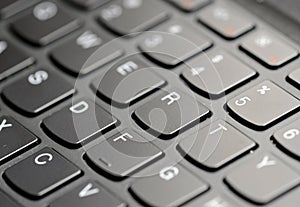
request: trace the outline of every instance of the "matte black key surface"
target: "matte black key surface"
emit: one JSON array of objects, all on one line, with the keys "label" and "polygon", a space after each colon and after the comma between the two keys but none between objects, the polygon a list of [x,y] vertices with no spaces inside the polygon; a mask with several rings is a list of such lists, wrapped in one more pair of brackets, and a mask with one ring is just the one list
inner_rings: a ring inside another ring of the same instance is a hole
[{"label": "matte black key surface", "polygon": [[159,27],[156,32],[151,32],[147,33],[143,39],[139,44],[139,49],[149,57],[154,60],[166,67],[174,67],[180,63],[208,48],[212,45],[212,41],[208,37],[204,36],[200,30],[195,26],[192,25],[187,22],[177,19],[167,22]]},{"label": "matte black key surface", "polygon": [[30,116],[34,116],[38,114],[73,94],[75,90],[69,83],[57,74],[52,71],[48,70],[37,70],[27,76],[23,77],[7,86],[3,91],[2,95],[6,102],[7,102],[20,111],[26,115]]},{"label": "matte black key surface", "polygon": [[1,206],[6,207],[20,207],[22,206],[18,204],[13,200],[1,191],[0,192],[0,202]]},{"label": "matte black key surface", "polygon": [[281,120],[282,118],[287,116],[294,112],[298,109],[300,105],[300,101],[270,81],[265,81],[249,89],[241,94],[230,100],[227,104],[229,111],[238,116],[243,120],[248,123],[250,127],[256,128],[260,130],[270,127],[273,124]]},{"label": "matte black key surface", "polygon": [[183,64],[182,71],[182,76],[187,83],[197,92],[211,98],[216,98],[221,96],[237,87],[245,82],[251,78],[255,76],[256,72],[230,54],[220,49],[213,49],[198,57],[193,58],[191,61],[187,61],[185,66]]},{"label": "matte black key surface", "polygon": [[90,30],[86,30],[76,37],[63,44],[60,45],[51,52],[51,56],[53,60],[57,63],[59,67],[74,75],[84,75],[95,70],[108,63],[120,57],[123,53],[123,49],[119,48],[115,44],[111,43],[106,44],[107,40],[103,38],[96,33]]},{"label": "matte black key surface", "polygon": [[147,204],[147,206],[162,206],[167,207],[180,206],[184,203],[204,192],[208,189],[208,185],[187,170],[183,167],[179,165],[173,166],[166,166],[160,170],[160,173],[150,176],[136,180],[131,187],[130,190],[143,204]]},{"label": "matte black key surface", "polygon": [[300,88],[300,69],[298,69],[296,70],[290,74],[289,75],[288,77],[290,81],[292,81],[293,84],[298,87],[299,90]]},{"label": "matte black key surface", "polygon": [[77,187],[70,192],[64,195],[55,201],[51,203],[49,207],[99,207],[99,205],[105,207],[125,207],[126,205],[125,203],[119,200],[116,196],[112,194],[103,187],[101,186],[96,182],[87,182]]},{"label": "matte black key surface", "polygon": [[116,179],[123,179],[131,175],[137,171],[147,166],[151,163],[161,158],[164,154],[159,149],[147,140],[140,135],[134,131],[127,129],[121,132],[120,132],[88,150],[86,154],[87,158],[92,162],[94,166],[100,169],[108,174],[108,176],[112,176]]},{"label": "matte black key surface", "polygon": [[34,63],[34,58],[27,55],[22,51],[12,44],[12,43],[5,40],[0,40],[0,80],[2,80],[7,77],[31,65]]},{"label": "matte black key surface", "polygon": [[38,138],[36,137],[28,131],[22,126],[12,118],[7,116],[3,116],[1,117],[0,118],[0,164],[1,164],[8,159],[9,159],[16,156],[26,149],[31,147],[35,145],[38,141]]},{"label": "matte black key surface", "polygon": [[291,154],[299,159],[300,159],[300,119],[297,120],[291,124],[276,132],[273,136],[277,144],[284,149],[284,151],[290,154]]},{"label": "matte black key surface", "polygon": [[254,28],[254,23],[241,12],[239,8],[233,6],[233,5],[227,3],[221,3],[222,1],[218,3],[212,4],[200,11],[197,17],[201,22],[216,32],[220,35],[227,39],[234,39],[244,34]]},{"label": "matte black key surface", "polygon": [[63,11],[54,3],[50,1],[45,1],[38,4],[32,8],[31,13],[23,17],[16,21],[12,25],[12,29],[22,38],[28,41],[33,44],[37,45],[42,46],[46,45],[60,38],[73,31],[79,27],[79,22],[68,14]]},{"label": "matte black key surface", "polygon": [[7,181],[12,187],[28,196],[28,197],[36,199],[44,196],[56,189],[69,182],[79,176],[82,172],[78,168],[63,157],[55,151],[49,148],[45,148],[34,154],[22,161],[9,168],[4,172],[4,176]]},{"label": "matte black key surface", "polygon": [[70,1],[72,3],[73,3],[78,6],[85,9],[89,9],[88,10],[96,8],[110,1],[111,0],[67,0]]},{"label": "matte black key surface", "polygon": [[269,154],[265,154],[256,156],[247,162],[233,170],[226,176],[226,182],[238,193],[244,197],[255,203],[261,204],[265,204],[271,201],[286,192],[300,183],[300,175],[295,171],[274,156]]},{"label": "matte black key surface", "polygon": [[225,122],[220,120],[200,130],[193,135],[191,135],[187,138],[179,142],[178,148],[183,155],[188,159],[195,163],[201,167],[203,166],[209,169],[214,170],[218,169],[226,164],[231,161],[251,150],[255,146],[254,142]]},{"label": "matte black key surface", "polygon": [[174,88],[168,92],[164,91],[158,96],[157,96],[150,101],[141,106],[134,111],[133,117],[141,127],[154,135],[164,139],[171,138],[175,136],[179,133],[192,126],[207,118],[210,114],[209,109],[200,103],[199,103],[191,96],[182,92]]},{"label": "matte black key surface", "polygon": [[179,8],[187,12],[191,12],[196,10],[200,8],[205,6],[211,2],[213,0],[167,0],[169,1],[175,5]]},{"label": "matte black key surface", "polygon": [[140,0],[136,1],[128,0],[117,0],[101,9],[100,14],[100,21],[113,31],[119,35],[135,35],[131,33],[141,32],[151,28],[152,27],[167,19],[168,15],[167,11],[162,7],[160,2],[156,0]]},{"label": "matte black key surface", "polygon": [[270,32],[264,31],[259,31],[247,37],[241,44],[241,48],[255,58],[259,60],[268,67],[272,68],[276,68],[281,66],[287,63],[297,57],[299,52],[289,43],[274,35]]},{"label": "matte black key surface", "polygon": [[104,133],[115,127],[117,120],[110,114],[102,108],[95,103],[89,100],[83,100],[75,102],[70,106],[66,107],[50,116],[43,121],[43,126],[47,132],[51,134],[51,138],[55,139],[65,145],[69,147],[79,147],[95,138],[95,136],[99,136]]},{"label": "matte black key surface", "polygon": [[119,107],[126,107],[136,102],[143,97],[148,95],[164,85],[165,85],[166,81],[159,77],[152,71],[153,67],[144,62],[142,59],[137,56],[132,56],[115,65],[105,72],[98,78],[93,82],[92,86],[97,92],[99,96],[110,103],[112,103]]}]

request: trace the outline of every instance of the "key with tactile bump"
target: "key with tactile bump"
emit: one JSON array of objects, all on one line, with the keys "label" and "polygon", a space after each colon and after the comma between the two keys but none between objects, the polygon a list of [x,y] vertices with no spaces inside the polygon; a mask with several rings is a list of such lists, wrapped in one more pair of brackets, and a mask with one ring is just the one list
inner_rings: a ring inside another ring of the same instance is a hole
[{"label": "key with tactile bump", "polygon": [[104,171],[107,175],[119,180],[131,175],[141,169],[145,167],[151,163],[159,159],[163,156],[163,152],[154,145],[133,130],[127,129],[109,138],[97,145],[86,151],[86,155],[87,159],[98,169]]},{"label": "key with tactile bump", "polygon": [[254,128],[261,130],[265,129],[276,123],[285,117],[293,113],[298,109],[300,105],[300,101],[282,89],[278,86],[271,82],[267,80],[249,89],[241,94],[230,100],[227,104],[229,111],[240,118],[247,123],[249,127]]},{"label": "key with tactile bump", "polygon": [[104,207],[125,207],[126,205],[125,203],[121,201],[114,195],[107,190],[96,182],[87,182],[77,187],[70,192],[64,195],[53,202],[51,203],[49,207],[99,207],[99,204]]},{"label": "key with tactile bump", "polygon": [[247,37],[240,45],[241,49],[245,51],[253,57],[261,62],[268,67],[273,68],[277,68],[289,62],[297,57],[299,52],[295,48],[291,46],[291,44],[274,35],[270,32],[264,31],[259,31]]},{"label": "key with tactile bump", "polygon": [[31,198],[40,198],[46,195],[52,191],[58,188],[76,178],[81,175],[81,170],[74,165],[51,148],[45,148],[30,156],[24,160],[16,164],[9,168],[4,172],[4,176],[7,181],[13,188]]},{"label": "key with tactile bump", "polygon": [[147,204],[147,206],[165,206],[167,207],[180,206],[195,197],[203,193],[208,189],[208,185],[203,181],[178,164],[174,166],[166,166],[161,169],[160,172],[154,175],[143,178],[137,179],[130,188],[131,193],[143,204]]},{"label": "key with tactile bump", "polygon": [[199,20],[201,22],[222,36],[227,39],[234,39],[244,34],[254,28],[254,23],[248,18],[243,14],[241,12],[239,8],[236,8],[232,5],[226,5],[230,2],[223,3],[219,2],[219,3],[212,4],[200,11],[197,17]]},{"label": "key with tactile bump", "polygon": [[107,26],[111,30],[119,35],[135,35],[134,33],[142,32],[155,26],[161,22],[167,19],[168,14],[159,1],[155,0],[117,0],[108,5],[103,7],[100,11],[100,21]]},{"label": "key with tactile bump", "polygon": [[33,44],[40,46],[44,46],[64,36],[78,28],[80,25],[78,20],[72,17],[67,13],[61,10],[54,2],[50,1],[45,1],[36,5],[31,9],[31,13],[23,17],[12,23],[12,27],[13,31],[17,33],[20,37]]},{"label": "key with tactile bump", "polygon": [[28,131],[22,126],[12,118],[7,116],[3,116],[1,117],[0,118],[0,164],[1,164],[12,157],[14,157],[29,148],[33,146],[38,143],[38,138],[36,137]]},{"label": "key with tactile bump", "polygon": [[26,76],[21,78],[7,86],[3,91],[2,95],[5,101],[11,106],[15,107],[15,109],[28,116],[35,116],[52,106],[63,100],[73,94],[75,90],[72,85],[65,80],[53,71],[42,69],[44,70],[38,70]]},{"label": "key with tactile bump", "polygon": [[185,130],[206,119],[210,115],[210,111],[208,108],[197,101],[190,95],[173,88],[167,91],[163,91],[162,93],[138,108],[135,111],[133,115],[133,119],[144,129],[150,133],[160,138],[165,139],[173,138],[175,136],[179,133]]},{"label": "key with tactile bump", "polygon": [[273,200],[284,193],[296,186],[300,183],[300,175],[294,170],[288,166],[280,160],[274,156],[269,154],[262,154],[264,155],[255,156],[251,159],[243,164],[234,169],[226,176],[225,181],[234,191],[253,202],[259,204],[265,204]]}]

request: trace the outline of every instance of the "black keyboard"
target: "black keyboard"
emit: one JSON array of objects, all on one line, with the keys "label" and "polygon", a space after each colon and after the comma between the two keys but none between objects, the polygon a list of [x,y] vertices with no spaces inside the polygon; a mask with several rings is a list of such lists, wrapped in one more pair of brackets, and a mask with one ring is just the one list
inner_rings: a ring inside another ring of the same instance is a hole
[{"label": "black keyboard", "polygon": [[120,207],[133,206],[241,207],[261,206],[272,207],[297,207],[300,202],[300,127],[299,122],[300,94],[299,45],[233,1],[227,0],[48,0],[0,0],[0,170],[0,207]]}]

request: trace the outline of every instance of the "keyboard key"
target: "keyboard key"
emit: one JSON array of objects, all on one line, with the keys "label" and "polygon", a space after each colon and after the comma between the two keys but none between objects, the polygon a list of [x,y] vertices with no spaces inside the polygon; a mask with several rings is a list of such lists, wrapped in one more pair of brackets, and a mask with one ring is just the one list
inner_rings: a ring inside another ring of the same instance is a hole
[{"label": "keyboard key", "polygon": [[185,81],[197,92],[209,98],[217,98],[222,96],[236,88],[255,76],[256,72],[247,66],[230,54],[220,49],[213,49],[200,56],[188,61],[186,65],[183,65],[183,69],[182,76]]},{"label": "keyboard key", "polygon": [[33,64],[35,60],[34,59],[34,58],[27,55],[22,51],[9,42],[5,40],[0,40],[0,80],[2,80],[15,73]]},{"label": "keyboard key", "polygon": [[169,1],[179,8],[183,10],[183,11],[190,12],[197,10],[205,6],[211,2],[213,0],[167,0]]},{"label": "keyboard key", "polygon": [[273,135],[274,139],[275,142],[286,152],[300,159],[300,119],[298,119],[298,120],[291,124],[278,131]]},{"label": "keyboard key", "polygon": [[14,201],[9,197],[1,191],[0,192],[0,200],[1,206],[6,207],[22,207]]},{"label": "keyboard key", "polygon": [[298,51],[287,42],[275,36],[269,32],[265,31],[259,31],[248,37],[242,42],[240,46],[241,46],[242,50],[246,51],[249,55],[258,60],[263,64],[271,68],[277,68],[285,64],[294,59],[298,56]]},{"label": "keyboard key", "polygon": [[144,129],[153,134],[154,136],[165,139],[171,138],[190,127],[206,119],[210,114],[209,109],[200,103],[199,103],[192,97],[178,90],[173,88],[170,92],[164,91],[158,96],[136,109],[133,115],[134,120]]},{"label": "keyboard key", "polygon": [[31,13],[23,17],[16,21],[12,25],[12,29],[22,38],[31,43],[35,45],[42,46],[48,45],[50,43],[64,36],[73,31],[79,27],[79,22],[68,14],[63,11],[54,3],[50,1],[45,1],[38,4],[33,8]]},{"label": "keyboard key", "polygon": [[104,4],[110,1],[111,0],[67,0],[70,2],[84,9],[87,9],[88,10],[96,8],[103,5]]},{"label": "keyboard key", "polygon": [[16,14],[25,9],[31,6],[40,0],[1,0],[0,3],[0,19],[4,19]]},{"label": "keyboard key", "polygon": [[113,195],[108,191],[97,183],[95,182],[88,182],[74,189],[70,192],[64,195],[60,198],[50,204],[50,207],[99,207],[99,205],[107,207],[124,207],[127,205],[121,201],[114,195]]},{"label": "keyboard key", "polygon": [[157,32],[148,32],[143,39],[139,44],[139,49],[148,57],[157,62],[161,64],[165,67],[175,67],[180,63],[208,48],[212,45],[212,41],[201,33],[198,28],[186,22],[176,19],[168,22],[159,27]]},{"label": "keyboard key", "polygon": [[297,69],[297,70],[291,73],[288,77],[289,80],[297,87],[298,87],[299,90],[300,86],[300,69]]},{"label": "keyboard key", "polygon": [[239,194],[253,202],[259,204],[265,204],[271,201],[281,195],[295,186],[300,183],[300,175],[295,171],[286,165],[281,161],[272,155],[266,154],[262,155],[256,156],[249,161],[233,170],[226,177],[226,183],[235,191]]},{"label": "keyboard key", "polygon": [[121,61],[120,63],[116,64],[93,82],[92,86],[99,96],[108,102],[113,104],[119,107],[126,107],[136,102],[142,98],[150,94],[159,88],[165,85],[166,81],[159,77],[151,70],[151,66],[146,63],[140,58],[137,56],[133,56]]},{"label": "keyboard key", "polygon": [[104,45],[108,40],[105,40],[97,34],[89,30],[87,30],[76,37],[63,44],[62,44],[52,51],[51,57],[58,65],[60,67],[73,75],[77,76],[78,74],[83,75],[93,71],[110,62],[118,58],[123,54],[123,50],[115,45],[110,44]]},{"label": "keyboard key", "polygon": [[193,201],[186,206],[189,207],[239,207],[235,204],[233,204],[233,202],[226,197],[217,193],[210,193],[209,195],[201,196]]},{"label": "keyboard key", "polygon": [[150,1],[148,0],[119,0],[104,7],[100,12],[100,21],[107,26],[111,30],[119,35],[128,35],[126,34],[135,35],[131,33],[141,32],[151,28],[154,26],[167,19],[168,15],[166,11],[162,6],[161,3],[155,0]]},{"label": "keyboard key", "polygon": [[59,154],[55,151],[49,148],[45,148],[40,151],[32,155],[24,160],[9,168],[5,171],[4,176],[8,183],[14,188],[29,197],[35,199],[42,197],[54,190],[69,182],[79,176],[81,172],[77,167],[64,158]]},{"label": "keyboard key", "polygon": [[133,195],[143,204],[147,204],[147,206],[180,206],[184,203],[197,196],[203,193],[208,189],[208,185],[181,166],[177,165],[175,166],[167,166],[161,169],[159,174],[157,174],[143,178],[141,178],[134,182],[130,189]]},{"label": "keyboard key", "polygon": [[10,117],[6,116],[2,116],[0,119],[0,164],[1,164],[9,159],[13,157],[15,157],[25,150],[32,147],[33,146],[38,143],[38,138],[36,137],[28,131],[22,126],[13,119]]},{"label": "keyboard key", "polygon": [[81,101],[75,102],[70,106],[66,107],[48,117],[44,120],[42,125],[46,132],[50,133],[50,137],[60,142],[68,147],[73,148],[79,147],[84,144],[92,140],[97,136],[106,132],[114,128],[117,123],[116,119],[102,108],[95,103],[89,100],[85,100]]},{"label": "keyboard key", "polygon": [[249,151],[255,147],[255,143],[249,139],[244,135],[238,131],[228,124],[221,120],[219,120],[204,128],[199,130],[196,134],[189,136],[189,138],[184,139],[178,144],[178,149],[187,159],[196,164],[200,167],[206,168],[210,170],[216,170],[235,159]]},{"label": "keyboard key", "polygon": [[21,112],[29,116],[34,116],[42,112],[53,105],[59,102],[73,94],[75,90],[68,82],[55,73],[49,70],[38,70],[22,78],[11,84],[4,89],[2,94],[5,101],[7,101],[9,105],[11,105]]},{"label": "keyboard key", "polygon": [[216,4],[213,4],[207,7],[200,11],[197,17],[199,21],[226,39],[234,39],[246,33],[255,27],[254,23],[242,13],[239,8],[233,7],[233,5],[225,3],[220,3]]},{"label": "keyboard key", "polygon": [[229,111],[241,118],[249,124],[249,127],[253,127],[262,130],[269,127],[279,121],[283,118],[291,114],[298,109],[300,104],[299,100],[294,97],[273,83],[269,81],[264,81],[234,98],[230,100],[227,104]]},{"label": "keyboard key", "polygon": [[86,154],[87,158],[93,166],[105,173],[105,175],[113,179],[121,180],[147,166],[153,162],[161,158],[164,154],[158,148],[135,132],[127,129],[121,132],[120,132],[88,150]]}]

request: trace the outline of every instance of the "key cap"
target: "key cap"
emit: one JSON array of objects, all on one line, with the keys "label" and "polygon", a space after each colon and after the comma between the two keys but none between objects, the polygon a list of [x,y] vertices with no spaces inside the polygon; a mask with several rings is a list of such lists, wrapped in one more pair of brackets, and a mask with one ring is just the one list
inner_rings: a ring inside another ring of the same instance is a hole
[{"label": "key cap", "polygon": [[0,119],[0,164],[1,164],[9,159],[18,155],[22,152],[34,146],[39,141],[37,137],[36,137],[28,131],[22,126],[12,118],[8,116],[2,116]]},{"label": "key cap", "polygon": [[263,155],[255,156],[250,160],[242,165],[231,171],[226,177],[226,182],[234,191],[253,202],[259,204],[265,204],[271,201],[289,190],[297,185],[300,181],[300,177],[298,173],[286,165],[281,161],[274,156],[269,154],[265,154]]},{"label": "key cap", "polygon": [[101,186],[96,182],[88,182],[79,186],[50,204],[50,207],[99,207],[99,203],[101,206],[110,207],[125,207],[126,205],[125,203],[119,200],[116,196],[111,194],[111,193]]},{"label": "key cap", "polygon": [[22,207],[14,201],[9,197],[1,191],[0,192],[0,202],[3,207]]},{"label": "key cap", "polygon": [[256,72],[251,69],[240,61],[230,54],[220,49],[213,49],[200,56],[193,59],[187,62],[187,64],[182,66],[182,76],[185,81],[190,85],[192,89],[201,94],[209,98],[218,98],[233,90],[249,80],[255,76]]},{"label": "key cap", "polygon": [[176,6],[184,11],[189,12],[195,11],[205,6],[210,3],[211,3],[211,0],[167,0]]},{"label": "key cap", "polygon": [[233,204],[233,202],[226,197],[217,193],[210,193],[209,195],[205,194],[205,196],[201,196],[190,202],[186,207],[239,207],[235,204]]},{"label": "key cap", "polygon": [[160,173],[152,176],[141,178],[134,182],[130,189],[131,193],[143,204],[147,204],[147,206],[164,206],[168,207],[175,206],[180,206],[184,203],[197,196],[203,193],[208,189],[208,185],[181,166],[179,164],[174,166],[166,166],[160,170]]},{"label": "key cap", "polygon": [[255,143],[240,132],[238,131],[227,123],[221,120],[219,120],[204,128],[199,130],[196,134],[192,135],[187,138],[179,142],[178,149],[182,155],[192,162],[199,166],[199,167],[203,167],[209,170],[216,170],[222,167],[226,164],[232,161],[242,155],[248,152],[255,147]]},{"label": "key cap", "polygon": [[241,49],[243,50],[251,56],[259,61],[266,66],[270,68],[277,68],[286,64],[294,59],[298,56],[298,52],[295,48],[291,46],[291,44],[275,36],[269,32],[265,31],[259,31],[246,38],[241,44]]},{"label": "key cap", "polygon": [[251,127],[261,130],[265,129],[278,122],[285,117],[290,115],[298,109],[300,104],[299,100],[294,97],[273,83],[269,81],[265,81],[249,89],[243,93],[232,99],[227,103],[228,108],[230,112],[239,117],[244,121]]},{"label": "key cap", "polygon": [[198,13],[197,17],[200,22],[214,31],[223,37],[223,38],[231,40],[237,38],[253,29],[255,25],[248,17],[241,13],[240,8],[233,7],[234,5],[222,3],[213,4],[205,8]]},{"label": "key cap", "polygon": [[70,106],[64,108],[48,117],[44,120],[42,125],[46,132],[50,134],[50,137],[56,140],[66,146],[72,148],[76,148],[92,140],[97,136],[99,136],[112,129],[117,125],[117,119],[116,119],[106,111],[95,103],[89,100],[83,100],[75,102]]},{"label": "key cap", "polygon": [[58,103],[73,94],[76,90],[71,85],[58,75],[52,71],[48,70],[40,69],[42,70],[37,70],[27,76],[23,77],[9,85],[4,89],[2,95],[5,101],[11,106],[28,116],[35,116],[52,106]]},{"label": "key cap", "polygon": [[155,0],[154,1],[142,0],[119,0],[104,7],[100,12],[100,21],[104,24],[115,33],[119,35],[138,35],[133,33],[141,32],[149,29],[167,19],[168,15],[167,11],[162,7],[161,3]]},{"label": "key cap", "polygon": [[37,2],[39,0],[1,0],[0,3],[0,19],[4,19],[16,14],[25,9],[31,6]]},{"label": "key cap", "polygon": [[106,3],[110,1],[108,0],[67,0],[74,4],[84,9],[89,10],[94,9],[105,4]]},{"label": "key cap", "polygon": [[115,65],[102,75],[93,82],[92,87],[102,99],[107,101],[109,104],[113,104],[118,107],[128,107],[129,105],[134,103],[146,96],[152,93],[159,88],[163,87],[166,83],[166,81],[159,77],[152,71],[151,66],[144,62],[140,57],[136,56],[132,56],[123,60],[119,63]]},{"label": "key cap", "polygon": [[34,63],[34,58],[29,56],[9,42],[5,40],[0,40],[0,80],[2,80],[15,73],[27,67],[28,67]]},{"label": "key cap", "polygon": [[289,80],[297,87],[298,87],[299,90],[300,86],[299,88],[300,84],[300,69],[297,69],[297,70],[291,73],[288,77]]},{"label": "key cap", "polygon": [[45,1],[40,3],[33,7],[31,13],[19,19],[12,24],[12,28],[17,35],[29,42],[35,45],[44,46],[64,36],[78,28],[80,26],[79,21],[72,17],[68,14],[63,11],[54,3],[50,1]]},{"label": "key cap", "polygon": [[293,123],[276,132],[273,136],[274,138],[274,140],[279,146],[281,148],[286,152],[294,156],[299,159],[300,159],[300,118]]},{"label": "key cap", "polygon": [[90,30],[86,30],[78,36],[61,45],[54,49],[51,53],[51,57],[58,66],[75,76],[80,75],[84,75],[97,69],[121,56],[123,54],[123,50],[114,44],[112,43],[105,45],[107,42],[107,38],[106,40],[101,37],[97,34]]},{"label": "key cap", "polygon": [[174,88],[168,91],[171,92],[164,91],[158,96],[154,98],[150,101],[141,106],[134,111],[133,118],[141,127],[151,133],[155,136],[164,139],[168,139],[173,137],[190,127],[206,119],[210,114],[210,112],[208,108],[198,102],[190,96]]},{"label": "key cap", "polygon": [[131,175],[155,161],[161,158],[164,154],[158,148],[148,141],[132,130],[127,129],[109,138],[105,141],[93,147],[87,151],[86,156],[93,166],[102,171],[108,176],[113,179],[120,180],[125,178]]},{"label": "key cap", "polygon": [[30,198],[37,199],[42,197],[48,194],[52,191],[58,188],[76,178],[82,173],[78,168],[52,149],[48,148],[45,148],[32,155],[24,160],[9,168],[4,172],[4,176],[9,185],[11,185],[15,189],[23,193]]},{"label": "key cap", "polygon": [[139,48],[146,56],[164,66],[165,67],[175,67],[180,63],[208,48],[212,45],[212,41],[201,33],[198,28],[193,26],[186,22],[178,19],[170,21],[158,28],[157,32],[151,32],[145,35],[143,39],[139,44]]}]

